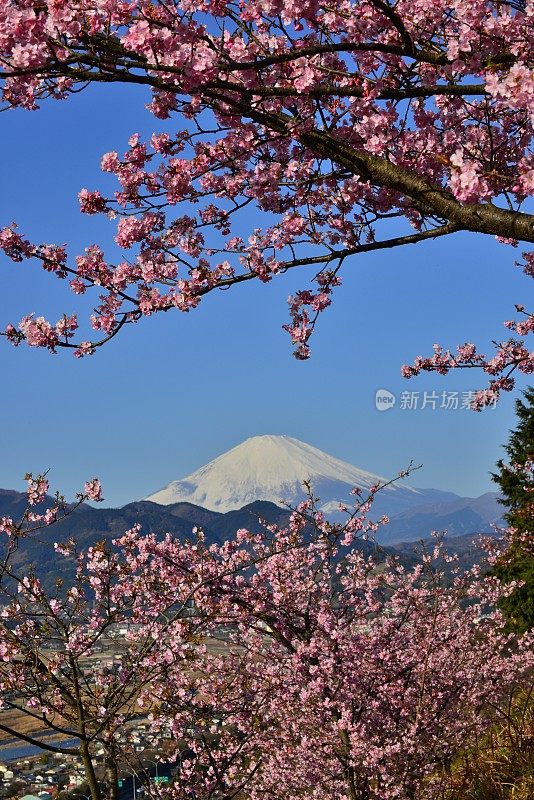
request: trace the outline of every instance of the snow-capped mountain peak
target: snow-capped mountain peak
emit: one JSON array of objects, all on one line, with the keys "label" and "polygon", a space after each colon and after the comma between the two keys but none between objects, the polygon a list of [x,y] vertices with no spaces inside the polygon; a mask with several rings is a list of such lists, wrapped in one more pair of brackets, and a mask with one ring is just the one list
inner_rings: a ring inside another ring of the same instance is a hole
[{"label": "snow-capped mountain peak", "polygon": [[[293,504],[303,499],[306,494],[301,483],[306,480],[311,482],[314,493],[320,497],[325,509],[331,510],[341,502],[350,502],[350,491],[354,486],[365,490],[383,478],[360,469],[296,439],[283,435],[265,435],[251,437],[184,478],[173,482],[145,499],[164,505],[187,501],[211,510],[223,512],[238,509],[256,500],[268,500],[275,503],[289,502]],[[399,511],[426,501],[425,493],[404,484],[387,487],[382,494],[388,496],[388,505]]]}]

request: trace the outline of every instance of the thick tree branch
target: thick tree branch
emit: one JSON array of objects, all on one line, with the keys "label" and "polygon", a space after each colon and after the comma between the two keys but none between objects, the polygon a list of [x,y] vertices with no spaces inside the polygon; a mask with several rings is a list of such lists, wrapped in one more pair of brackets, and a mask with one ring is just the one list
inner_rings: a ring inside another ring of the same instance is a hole
[{"label": "thick tree branch", "polygon": [[[26,742],[39,748],[50,752],[61,753],[67,755],[80,755],[80,752],[78,748],[67,748],[56,745],[49,744],[42,739],[32,737],[3,724],[0,724],[0,730],[8,734],[12,737]],[[73,738],[78,738],[74,732],[72,733]]]}]

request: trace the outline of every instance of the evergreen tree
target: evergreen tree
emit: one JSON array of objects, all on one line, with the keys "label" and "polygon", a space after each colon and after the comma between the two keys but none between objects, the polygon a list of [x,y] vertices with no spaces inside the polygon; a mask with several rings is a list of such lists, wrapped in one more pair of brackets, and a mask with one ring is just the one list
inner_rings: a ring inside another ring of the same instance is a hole
[{"label": "evergreen tree", "polygon": [[[507,614],[510,620],[511,627],[521,632],[534,628],[534,552],[532,546],[534,538],[534,480],[532,470],[527,468],[534,460],[534,387],[529,387],[524,393],[523,398],[516,401],[517,427],[510,435],[508,443],[505,447],[508,458],[508,463],[501,459],[497,463],[499,472],[492,474],[493,480],[499,485],[502,495],[501,503],[509,509],[504,516],[507,523],[517,531],[508,556],[495,568],[495,574],[504,582],[519,581],[524,584],[517,588],[509,597],[502,600],[501,607]],[[530,534],[531,540],[525,548],[525,534]],[[518,469],[519,465],[528,465],[526,470]]]}]

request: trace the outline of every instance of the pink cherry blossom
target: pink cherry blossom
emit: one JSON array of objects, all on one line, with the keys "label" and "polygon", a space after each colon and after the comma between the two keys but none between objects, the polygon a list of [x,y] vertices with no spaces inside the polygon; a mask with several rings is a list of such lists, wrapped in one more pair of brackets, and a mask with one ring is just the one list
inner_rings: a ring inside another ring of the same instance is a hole
[{"label": "pink cherry blossom", "polygon": [[[373,535],[379,524],[366,518],[375,496],[383,488],[379,483],[365,496],[355,491],[356,503],[342,523],[330,524],[311,497],[293,510],[286,528],[268,524],[260,534],[241,529],[223,543],[209,543],[198,528],[186,542],[167,535],[142,534],[140,524],[122,534],[109,546],[100,542],[78,553],[74,540],[54,545],[56,554],[74,564],[75,574],[62,593],[47,592],[37,577],[18,573],[11,549],[5,565],[17,588],[1,578],[0,694],[9,699],[15,690],[28,714],[53,724],[79,741],[75,751],[82,756],[87,738],[102,751],[109,781],[124,762],[148,781],[132,743],[120,732],[144,714],[158,748],[170,732],[168,758],[185,751],[178,780],[167,788],[169,800],[242,792],[249,799],[296,796],[304,790],[310,798],[334,800],[344,797],[373,800],[401,800],[416,796],[431,800],[440,797],[443,766],[485,732],[495,708],[506,708],[510,692],[528,690],[534,665],[532,634],[512,637],[495,605],[506,589],[477,566],[465,574],[437,538],[418,564],[408,568],[380,549],[362,550],[360,539]],[[114,650],[113,670],[93,655],[114,629],[127,628]],[[84,768],[93,800],[114,800],[116,790],[104,795],[96,782],[93,760],[85,750]],[[487,542],[489,564],[506,556],[506,542]],[[28,529],[5,520],[11,539],[32,534]],[[101,494],[98,479],[91,480],[77,500]],[[71,689],[80,673],[92,689],[77,697]],[[39,498],[46,489],[42,478],[29,479]],[[516,467],[519,473],[531,471],[531,462]]]},{"label": "pink cherry blossom", "polygon": [[102,501],[102,488],[100,482],[97,478],[92,479],[92,480],[85,483],[84,490],[85,494],[93,501]]}]

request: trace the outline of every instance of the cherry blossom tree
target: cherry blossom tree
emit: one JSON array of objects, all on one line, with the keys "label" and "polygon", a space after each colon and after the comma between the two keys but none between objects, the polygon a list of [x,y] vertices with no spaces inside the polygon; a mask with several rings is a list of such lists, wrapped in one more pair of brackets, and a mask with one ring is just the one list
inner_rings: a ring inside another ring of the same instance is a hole
[{"label": "cherry blossom tree", "polygon": [[[102,157],[102,169],[118,178],[116,195],[105,198],[97,188],[80,190],[81,211],[117,217],[116,243],[127,252],[123,259],[112,263],[98,243],[72,260],[61,245],[33,244],[13,225],[0,232],[0,248],[14,260],[34,259],[46,270],[68,280],[77,295],[95,288],[100,297],[87,335],[80,331],[77,316],[69,311],[56,323],[31,315],[4,330],[10,341],[51,349],[72,348],[77,357],[92,353],[129,324],[160,311],[194,309],[205,294],[251,280],[269,281],[286,270],[309,267],[315,272],[311,285],[289,298],[290,322],[286,325],[299,359],[309,357],[309,341],[319,314],[329,306],[343,266],[355,263],[360,253],[401,247],[463,231],[492,236],[509,245],[534,242],[534,218],[528,202],[534,191],[533,130],[533,0],[473,0],[337,0],[332,4],[313,0],[253,0],[249,2],[170,0],[76,0],[67,6],[55,0],[2,0],[0,7],[0,72],[5,106],[35,109],[48,98],[63,99],[92,83],[129,83],[151,88],[150,109],[157,119],[177,118],[179,131],[155,134],[146,142],[134,133],[124,154],[109,152]],[[532,331],[532,315],[508,325],[516,335],[498,346],[494,359],[476,354],[469,344],[453,356],[439,348],[431,359],[418,359],[412,369],[446,369],[458,366],[482,366],[493,376],[488,397],[479,396],[479,405],[513,384],[513,370],[532,372],[534,359],[521,338]],[[246,238],[235,231],[253,212],[255,223]],[[525,252],[526,270],[532,275],[532,252]]]},{"label": "cherry blossom tree", "polygon": [[[115,196],[106,198],[96,187],[80,189],[80,211],[117,219],[115,242],[126,254],[115,264],[96,242],[72,259],[61,244],[34,243],[13,224],[0,230],[0,249],[14,261],[33,260],[70,285],[75,295],[95,291],[99,299],[87,335],[70,309],[56,322],[31,314],[4,330],[10,342],[89,355],[139,319],[168,310],[192,311],[206,294],[255,279],[265,282],[291,269],[314,269],[311,285],[290,297],[288,330],[298,358],[309,357],[309,340],[321,312],[329,306],[344,267],[366,252],[398,248],[464,231],[495,237],[509,246],[534,242],[532,133],[534,0],[510,3],[487,0],[342,0],[329,5],[315,0],[188,1],[58,0],[0,0],[0,71],[5,107],[33,110],[49,99],[64,99],[92,83],[128,83],[150,88],[153,116],[180,120],[175,133],[155,131],[147,143],[133,133],[125,153],[104,153],[101,168],[118,180]],[[319,797],[323,800],[395,800],[432,797],[434,778],[484,726],[509,689],[526,683],[533,664],[532,633],[515,638],[494,606],[504,591],[496,578],[454,572],[452,582],[441,573],[439,548],[414,569],[363,553],[356,543],[375,529],[365,518],[370,503],[363,500],[341,525],[328,524],[311,501],[296,509],[286,530],[268,526],[261,536],[242,531],[221,546],[205,542],[200,531],[187,543],[130,530],[112,544],[77,553],[73,543],[60,543],[57,553],[75,564],[75,581],[50,594],[35,575],[18,575],[14,556],[20,538],[57,523],[73,510],[60,498],[44,513],[34,509],[47,491],[46,479],[29,477],[29,509],[22,522],[0,521],[6,549],[1,568],[0,690],[3,703],[63,736],[76,737],[93,800],[115,797],[117,768],[135,757],[122,734],[137,714],[146,714],[155,735],[171,729],[181,777],[167,792],[172,799]],[[522,338],[532,332],[532,316],[519,306],[520,320],[507,323],[514,336],[488,359],[467,343],[455,355],[436,346],[434,356],[405,369],[407,377],[422,370],[482,366],[492,377],[488,398],[512,385],[514,371],[532,372],[534,361]],[[106,753],[107,785],[99,785],[93,763],[97,746]],[[112,670],[92,657],[100,646],[112,647],[116,658]],[[77,502],[101,497],[97,480],[89,482]],[[237,232],[253,210],[256,223],[245,238]],[[112,641],[118,624],[128,626],[127,640]],[[532,275],[532,253],[526,251],[525,270]],[[60,741],[45,746],[62,752]]]},{"label": "cherry blossom tree", "polygon": [[[144,753],[138,754],[128,735],[130,726],[152,710],[150,699],[145,706],[140,696],[146,687],[166,681],[169,657],[177,671],[180,663],[190,670],[193,657],[190,644],[196,642],[196,629],[206,622],[198,614],[192,619],[187,610],[188,594],[198,575],[183,575],[178,584],[158,583],[158,565],[150,555],[138,563],[124,558],[124,553],[101,542],[79,553],[73,540],[59,541],[49,555],[50,559],[68,558],[76,575],[70,586],[59,579],[54,590],[44,586],[38,574],[21,573],[17,566],[17,549],[22,539],[39,535],[42,530],[61,522],[86,500],[102,500],[99,480],[89,481],[75,503],[67,505],[60,495],[50,507],[47,478],[28,476],[28,506],[21,520],[0,518],[0,528],[5,538],[0,569],[0,711],[0,732],[49,752],[77,756],[83,765],[86,784],[93,800],[113,800],[117,797],[119,769],[125,769],[143,779]],[[105,777],[98,775],[96,760],[103,753]],[[163,753],[161,736],[156,736],[152,746]],[[138,527],[129,533],[128,542],[139,535]],[[51,734],[43,739],[42,730]]]},{"label": "cherry blossom tree", "polygon": [[[534,663],[532,633],[517,637],[505,632],[505,622],[495,605],[503,590],[495,577],[481,577],[478,568],[462,575],[449,557],[452,577],[444,578],[439,542],[416,568],[405,569],[397,559],[362,550],[359,540],[371,538],[379,525],[366,517],[378,486],[336,525],[327,523],[312,498],[294,510],[287,528],[267,526],[261,535],[242,530],[224,544],[211,544],[196,530],[189,542],[141,534],[136,526],[107,547],[103,543],[77,555],[72,542],[57,546],[58,554],[75,559],[76,579],[53,594],[45,590],[37,576],[16,576],[12,555],[21,536],[33,535],[29,526],[3,520],[7,548],[0,586],[5,602],[0,628],[0,692],[4,708],[14,708],[60,735],[77,738],[93,800],[115,797],[118,767],[134,764],[135,755],[124,734],[129,722],[143,714],[157,739],[165,729],[173,733],[166,756],[180,765],[179,777],[164,794],[170,800],[232,798],[297,797],[358,800],[397,800],[435,798],[451,758],[483,731],[509,691],[528,687]],[[94,763],[96,746],[106,753],[107,783],[98,783]],[[34,527],[57,523],[45,514],[28,513],[25,521]],[[31,478],[31,503],[41,500],[47,485]],[[61,741],[46,740],[45,748],[65,752]],[[129,626],[125,639],[114,635],[117,625]],[[100,496],[99,484],[90,482],[87,493]],[[108,652],[113,651],[114,669],[105,667]]]}]

